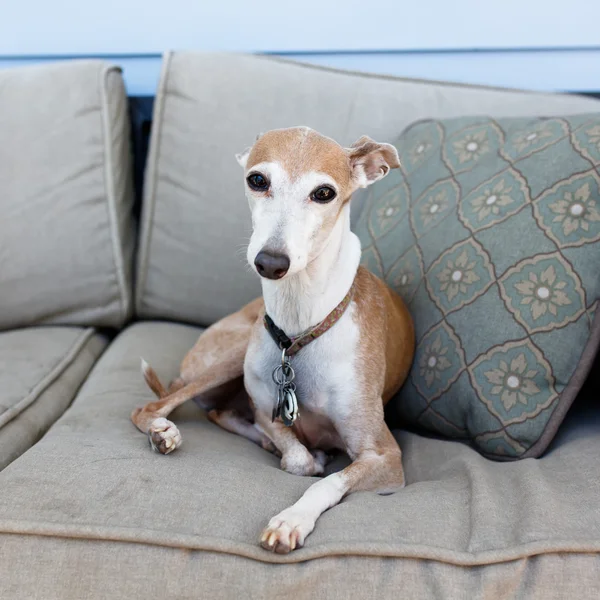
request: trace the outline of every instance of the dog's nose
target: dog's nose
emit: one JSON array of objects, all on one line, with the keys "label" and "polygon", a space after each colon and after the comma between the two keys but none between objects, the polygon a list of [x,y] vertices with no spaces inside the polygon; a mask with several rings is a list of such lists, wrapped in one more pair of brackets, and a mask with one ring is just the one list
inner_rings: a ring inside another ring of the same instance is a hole
[{"label": "dog's nose", "polygon": [[254,263],[260,276],[274,280],[280,279],[288,272],[290,265],[289,257],[283,254],[277,254],[262,250],[258,253],[255,259]]}]

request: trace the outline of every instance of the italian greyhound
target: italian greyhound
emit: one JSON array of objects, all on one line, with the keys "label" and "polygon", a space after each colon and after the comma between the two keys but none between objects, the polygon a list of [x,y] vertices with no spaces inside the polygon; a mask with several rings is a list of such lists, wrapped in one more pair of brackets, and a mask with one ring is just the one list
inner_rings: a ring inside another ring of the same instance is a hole
[{"label": "italian greyhound", "polygon": [[367,187],[401,165],[395,147],[363,136],[348,149],[307,127],[271,130],[236,158],[244,169],[246,195],[251,208],[253,231],[247,251],[248,262],[261,278],[263,296],[208,328],[182,362],[179,377],[166,390],[150,366],[142,360],[143,378],[160,399],[134,411],[131,419],[141,431],[148,434],[152,448],[166,455],[182,444],[178,428],[166,418],[175,407],[192,398],[208,411],[208,418],[228,431],[244,436],[281,457],[281,468],[295,475],[322,476],[329,451],[343,450],[351,459],[351,465],[314,483],[295,504],[272,517],[260,538],[261,546],[282,554],[303,546],[321,514],[352,492],[362,490],[390,493],[405,486],[401,450],[384,421],[384,406],[407,378],[414,354],[414,332],[412,320],[401,298],[383,282],[360,265],[361,244],[350,228],[350,197],[356,189]]}]

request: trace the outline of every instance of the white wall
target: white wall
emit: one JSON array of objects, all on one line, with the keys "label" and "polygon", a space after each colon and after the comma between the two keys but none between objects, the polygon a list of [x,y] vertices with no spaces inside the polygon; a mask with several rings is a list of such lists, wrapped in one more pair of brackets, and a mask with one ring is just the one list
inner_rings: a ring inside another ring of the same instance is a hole
[{"label": "white wall", "polygon": [[600,3],[596,0],[409,0],[304,0],[297,2],[281,0],[79,0],[9,0],[9,7],[3,7],[0,23],[0,55],[79,54],[145,54],[160,53],[168,48],[219,50],[291,52],[337,50],[401,50],[493,48],[580,47],[600,45]]},{"label": "white wall", "polygon": [[13,0],[4,0],[0,25],[0,67],[52,57],[81,56],[110,56],[123,65],[131,93],[152,93],[161,53],[167,49],[184,49],[282,53],[310,62],[398,75],[540,89],[600,90],[600,0],[421,0],[381,0],[372,3],[365,0],[255,0]]}]

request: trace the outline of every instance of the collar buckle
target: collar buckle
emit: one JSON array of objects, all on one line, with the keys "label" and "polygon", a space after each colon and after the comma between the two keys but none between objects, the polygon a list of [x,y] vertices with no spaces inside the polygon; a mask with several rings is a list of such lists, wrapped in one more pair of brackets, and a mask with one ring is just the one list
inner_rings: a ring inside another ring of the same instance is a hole
[{"label": "collar buckle", "polygon": [[287,336],[283,330],[277,327],[269,315],[265,314],[264,321],[265,321],[265,325],[271,336],[280,349],[285,350],[289,349],[293,343],[291,339]]}]

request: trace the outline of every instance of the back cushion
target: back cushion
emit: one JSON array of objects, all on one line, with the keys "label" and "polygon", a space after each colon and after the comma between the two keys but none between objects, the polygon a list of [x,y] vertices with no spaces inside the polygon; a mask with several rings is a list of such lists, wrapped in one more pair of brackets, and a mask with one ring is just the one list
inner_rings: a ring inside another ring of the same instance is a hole
[{"label": "back cushion", "polygon": [[148,318],[167,318],[207,325],[235,310],[261,293],[258,280],[245,263],[245,248],[250,232],[250,214],[244,194],[242,171],[233,156],[252,144],[260,131],[305,124],[347,146],[365,133],[378,141],[393,142],[409,123],[425,117],[449,117],[478,112],[494,115],[567,114],[594,110],[595,102],[579,97],[515,92],[423,82],[357,74],[307,66],[268,57],[188,53],[179,53],[166,57],[156,100],[150,154],[146,174],[135,308],[140,316]]},{"label": "back cushion", "polygon": [[132,191],[126,97],[120,71],[99,61],[77,61],[47,66],[10,69],[0,72],[0,278],[0,329],[39,324],[71,324],[119,327],[128,318],[131,306],[131,267],[133,240],[131,228]]}]

